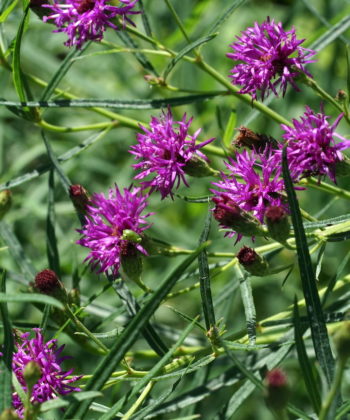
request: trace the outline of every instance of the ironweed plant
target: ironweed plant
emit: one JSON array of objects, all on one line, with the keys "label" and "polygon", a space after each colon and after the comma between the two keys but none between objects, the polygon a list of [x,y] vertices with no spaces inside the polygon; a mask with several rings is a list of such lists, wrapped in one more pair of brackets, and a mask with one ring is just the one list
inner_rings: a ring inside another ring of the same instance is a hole
[{"label": "ironweed plant", "polygon": [[348,360],[350,353],[349,199],[350,98],[350,5],[348,1],[228,0],[0,0],[0,164],[1,168],[0,193],[0,420],[98,419],[103,420],[184,419],[346,419],[350,409]]}]

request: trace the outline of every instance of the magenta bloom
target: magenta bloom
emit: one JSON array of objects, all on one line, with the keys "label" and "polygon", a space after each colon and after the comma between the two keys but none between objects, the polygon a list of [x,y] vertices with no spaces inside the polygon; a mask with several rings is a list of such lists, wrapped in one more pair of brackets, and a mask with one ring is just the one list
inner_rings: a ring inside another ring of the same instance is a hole
[{"label": "magenta bloom", "polygon": [[[225,164],[229,172],[228,174],[221,173],[222,181],[212,183],[221,190],[211,190],[214,194],[213,200],[216,204],[216,212],[219,209],[232,212],[236,206],[241,209],[251,213],[255,217],[262,223],[263,221],[265,212],[268,206],[281,206],[287,208],[282,195],[284,191],[284,182],[282,177],[281,158],[273,149],[266,148],[264,153],[261,154],[253,150],[249,152],[245,150],[236,154],[236,159],[229,158],[229,162]],[[230,228],[223,217],[221,225],[224,228]],[[227,236],[234,236],[237,232],[232,232]],[[240,239],[241,235],[237,237]]]},{"label": "magenta bloom", "polygon": [[93,195],[87,208],[86,223],[82,230],[77,231],[84,235],[77,243],[85,247],[89,247],[91,251],[86,259],[91,265],[93,270],[99,266],[98,273],[107,272],[110,268],[115,276],[118,274],[122,255],[128,256],[133,255],[138,251],[144,254],[148,254],[137,240],[133,241],[129,240],[131,230],[137,236],[150,227],[145,219],[153,213],[149,213],[143,216],[141,214],[147,206],[147,200],[148,196],[143,196],[140,192],[140,188],[133,188],[132,190],[124,189],[124,194],[123,196],[116,185],[114,190],[110,188],[108,198],[105,197],[103,193]]},{"label": "magenta bloom", "polygon": [[[24,369],[29,362],[35,362],[40,368],[42,374],[38,381],[34,386],[32,391],[31,402],[41,403],[75,391],[82,391],[79,387],[70,386],[70,384],[80,379],[80,376],[67,377],[72,374],[73,369],[64,372],[61,367],[62,362],[69,357],[60,355],[65,345],[57,348],[57,339],[52,339],[45,343],[40,328],[34,328],[35,338],[29,339],[30,332],[22,334],[16,343],[16,348],[13,355],[12,368],[16,376],[24,391],[27,391],[26,383],[23,376]],[[23,404],[15,391],[13,394],[13,405],[18,415],[23,418]]]},{"label": "magenta bloom", "polygon": [[198,150],[213,140],[213,138],[196,145],[196,140],[201,130],[197,130],[193,135],[189,135],[189,128],[192,122],[192,117],[187,122],[185,113],[181,121],[174,121],[170,110],[166,113],[164,112],[160,119],[153,116],[150,125],[150,129],[140,126],[145,134],[137,134],[138,145],[132,146],[130,151],[140,162],[133,165],[134,168],[142,170],[139,174],[135,176],[135,179],[143,179],[151,175],[155,176],[150,180],[141,182],[143,188],[150,187],[150,191],[159,190],[163,199],[168,195],[173,196],[172,190],[175,184],[177,189],[182,181],[187,187],[189,186],[185,177],[186,167],[190,164],[193,159],[200,158],[207,161],[207,157]]},{"label": "magenta bloom", "polygon": [[257,97],[257,91],[259,91],[263,100],[271,91],[277,96],[277,89],[279,86],[284,96],[289,82],[296,90],[299,90],[294,80],[300,71],[310,76],[312,75],[305,69],[305,64],[315,62],[311,58],[316,52],[299,46],[304,40],[297,40],[294,27],[289,31],[284,31],[282,27],[282,23],[275,23],[273,19],[268,18],[260,26],[256,21],[254,27],[250,27],[243,31],[241,36],[237,37],[238,41],[229,46],[235,51],[226,55],[233,60],[243,61],[231,70],[232,75],[228,76],[232,79],[233,84],[242,86],[240,93],[249,93],[255,100]]},{"label": "magenta bloom", "polygon": [[90,40],[95,41],[101,41],[103,37],[103,33],[108,26],[116,30],[121,28],[111,21],[118,16],[122,18],[123,25],[128,22],[134,25],[132,21],[128,18],[128,15],[137,14],[141,12],[132,10],[138,0],[118,0],[123,4],[119,7],[108,4],[108,0],[54,0],[54,4],[45,4],[42,6],[50,9],[55,13],[43,18],[44,22],[52,18],[58,29],[53,32],[64,32],[68,35],[68,39],[64,44],[70,47],[75,45],[80,49],[84,43]]},{"label": "magenta bloom", "polygon": [[[300,119],[300,121],[293,119],[293,127],[281,125],[285,133],[283,137],[288,143],[288,160],[291,173],[294,181],[299,181],[301,178],[314,175],[321,176],[328,175],[335,183],[335,174],[336,164],[342,160],[344,155],[339,151],[350,147],[350,140],[347,140],[335,132],[335,130],[343,115],[342,113],[331,126],[328,121],[329,117],[321,113],[316,113],[306,106],[306,111]],[[341,142],[335,144],[335,138],[341,139]]]}]

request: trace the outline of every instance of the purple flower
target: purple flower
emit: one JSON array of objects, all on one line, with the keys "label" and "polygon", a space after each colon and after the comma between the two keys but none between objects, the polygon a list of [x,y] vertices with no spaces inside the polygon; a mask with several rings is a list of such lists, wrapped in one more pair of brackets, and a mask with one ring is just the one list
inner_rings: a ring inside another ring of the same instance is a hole
[{"label": "purple flower", "polygon": [[[280,155],[276,154],[274,149],[267,147],[263,153],[259,153],[254,150],[250,151],[244,150],[236,154],[235,160],[229,157],[229,162],[225,164],[229,172],[228,174],[221,173],[221,181],[212,183],[221,190],[211,190],[214,194],[213,200],[216,204],[216,211],[230,211],[230,215],[237,205],[241,210],[249,212],[262,223],[267,207],[272,205],[287,208],[283,198],[284,186],[284,182],[281,176],[281,159]],[[221,226],[224,228],[230,228],[229,224],[225,222],[225,218],[221,217]],[[234,236],[237,232],[232,232],[228,236]],[[238,240],[242,237],[238,232]]]},{"label": "purple flower", "polygon": [[[335,172],[336,164],[342,160],[343,156],[340,151],[346,148],[350,147],[350,140],[347,140],[335,132],[335,130],[343,115],[341,113],[331,126],[328,121],[329,117],[321,113],[316,113],[306,105],[306,111],[300,119],[300,121],[293,119],[293,127],[281,125],[285,133],[283,137],[288,143],[288,161],[293,180],[298,181],[303,177],[315,175],[320,176],[328,175],[335,183]],[[334,138],[342,139],[341,143],[335,143]]]},{"label": "purple flower", "polygon": [[239,93],[249,93],[255,100],[257,97],[257,91],[260,91],[262,100],[272,91],[277,96],[277,88],[279,85],[284,96],[289,82],[296,90],[299,90],[294,80],[300,71],[310,76],[312,75],[305,69],[305,64],[316,61],[310,59],[316,52],[299,46],[305,40],[297,40],[294,27],[289,31],[284,31],[282,27],[282,23],[276,23],[268,17],[260,26],[256,21],[254,27],[250,27],[243,31],[241,36],[237,37],[238,41],[234,42],[231,46],[235,53],[226,54],[229,58],[244,62],[235,66],[231,71],[232,75],[228,76],[232,79],[233,84],[243,86]]},{"label": "purple flower", "polygon": [[[16,348],[13,356],[12,367],[17,379],[26,393],[27,387],[24,377],[24,369],[29,362],[35,362],[41,371],[41,376],[32,389],[31,403],[41,403],[75,391],[79,391],[82,389],[69,385],[82,377],[79,376],[67,377],[72,374],[73,369],[64,372],[61,367],[62,362],[70,357],[60,355],[65,345],[58,348],[56,338],[44,343],[44,339],[39,328],[34,328],[35,338],[29,339],[30,332],[22,334],[16,343]],[[22,418],[24,407],[16,391],[13,394],[13,405],[18,415]]]},{"label": "purple flower", "polygon": [[80,49],[84,43],[89,40],[96,41],[101,41],[107,26],[117,30],[121,28],[112,20],[118,16],[122,18],[123,25],[127,22],[134,25],[132,21],[128,18],[128,15],[137,14],[141,12],[130,10],[134,7],[138,0],[118,0],[123,4],[119,7],[108,4],[108,0],[64,0],[61,2],[58,0],[54,0],[54,4],[45,4],[42,6],[50,9],[55,13],[43,18],[44,22],[52,18],[58,29],[53,32],[64,32],[68,35],[68,39],[64,44],[70,47],[75,45]]},{"label": "purple flower", "polygon": [[[108,198],[105,197],[103,193],[93,195],[87,208],[86,223],[82,230],[77,231],[84,235],[77,243],[85,247],[89,247],[91,251],[85,261],[89,261],[93,269],[99,267],[98,273],[107,272],[110,268],[113,274],[117,276],[121,261],[121,257],[133,255],[138,251],[144,254],[147,254],[146,250],[142,247],[138,240],[143,231],[151,226],[144,220],[153,213],[149,213],[143,216],[141,214],[147,206],[147,200],[148,196],[143,196],[140,192],[140,188],[133,188],[132,190],[124,189],[124,194],[123,196],[116,185],[114,190],[110,188]],[[130,235],[135,236],[134,240],[130,240]]]},{"label": "purple flower", "polygon": [[213,140],[212,138],[196,145],[196,140],[201,130],[199,128],[193,135],[189,135],[189,128],[192,122],[192,117],[187,122],[185,113],[181,121],[174,121],[171,111],[169,109],[167,113],[164,112],[160,119],[153,117],[150,123],[150,130],[140,125],[144,133],[137,135],[138,144],[131,147],[130,151],[140,162],[133,165],[134,168],[142,170],[139,174],[135,176],[135,179],[143,179],[151,175],[155,176],[150,180],[141,182],[144,189],[150,187],[150,191],[159,190],[163,199],[168,195],[173,196],[172,190],[175,184],[177,189],[181,181],[188,187],[185,175],[186,171],[194,160],[199,159],[207,160],[206,156],[199,151],[199,149]]}]

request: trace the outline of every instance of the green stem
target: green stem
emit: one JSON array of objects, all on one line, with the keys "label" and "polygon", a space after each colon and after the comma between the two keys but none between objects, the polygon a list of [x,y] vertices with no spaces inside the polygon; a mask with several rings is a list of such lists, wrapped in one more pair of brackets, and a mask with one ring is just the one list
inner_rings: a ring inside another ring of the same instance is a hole
[{"label": "green stem", "polygon": [[325,182],[316,180],[315,178],[309,178],[307,179],[303,179],[300,183],[299,181],[299,185],[304,185],[309,186],[318,190],[330,193],[330,194],[338,196],[339,198],[343,198],[349,200],[350,200],[350,192],[338,187],[334,185],[331,185]]},{"label": "green stem", "polygon": [[176,11],[173,6],[170,2],[169,0],[165,0],[166,3],[178,26],[184,36],[186,40],[190,45],[191,41],[187,34],[185,29]]},{"label": "green stem", "polygon": [[210,75],[215,79],[222,85],[226,87],[231,93],[233,95],[240,100],[245,102],[249,105],[258,110],[278,123],[283,124],[290,126],[292,124],[282,116],[265,105],[261,102],[252,99],[250,95],[238,93],[239,88],[231,84],[229,80],[218,72],[212,67],[202,60],[196,60],[195,63],[203,70]]},{"label": "green stem", "polygon": [[125,414],[122,418],[122,420],[129,420],[130,418],[135,412],[146,398],[151,391],[154,385],[154,382],[152,381],[150,382],[149,382],[142,392],[139,397],[136,401]]},{"label": "green stem", "polygon": [[109,352],[109,349],[97,338],[86,328],[84,324],[80,322],[80,321],[71,310],[68,305],[65,305],[65,311],[67,315],[71,320],[77,327],[78,329],[86,334],[105,354]]},{"label": "green stem", "polygon": [[[301,81],[311,88],[323,98],[328,102],[334,106],[339,112],[343,113],[344,111],[342,105],[334,98],[329,94],[313,79],[307,76],[302,76]],[[344,112],[344,116],[347,122],[350,124],[350,120],[348,114]]]},{"label": "green stem", "polygon": [[55,132],[65,133],[70,132],[76,132],[94,130],[98,130],[111,127],[111,128],[119,126],[119,122],[117,121],[106,122],[87,125],[82,126],[78,127],[65,127],[53,125],[49,123],[44,120],[42,120],[37,123],[37,125],[44,129]]},{"label": "green stem", "polygon": [[337,396],[341,386],[342,380],[343,375],[346,363],[346,358],[340,358],[337,362],[335,375],[330,389],[322,405],[321,410],[319,416],[319,420],[326,420],[328,414],[333,402]]}]

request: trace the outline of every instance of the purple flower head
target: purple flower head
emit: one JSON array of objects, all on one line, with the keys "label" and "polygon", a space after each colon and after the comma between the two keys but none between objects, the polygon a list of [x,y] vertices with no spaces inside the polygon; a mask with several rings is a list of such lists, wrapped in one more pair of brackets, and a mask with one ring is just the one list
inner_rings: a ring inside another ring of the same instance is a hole
[{"label": "purple flower head", "polygon": [[43,18],[44,22],[52,18],[58,29],[53,32],[65,32],[69,38],[64,44],[70,47],[75,45],[80,49],[84,43],[89,40],[96,41],[101,41],[107,26],[117,30],[121,28],[112,20],[118,16],[121,16],[123,26],[127,22],[134,25],[132,21],[129,19],[128,15],[137,14],[141,12],[132,10],[138,0],[118,0],[122,3],[119,7],[108,4],[108,0],[54,0],[54,4],[45,4],[41,6],[51,9],[54,13],[48,16]]},{"label": "purple flower head", "polygon": [[114,190],[110,188],[108,198],[105,197],[103,193],[93,195],[87,208],[86,223],[83,229],[77,231],[84,235],[77,243],[85,247],[90,248],[91,251],[86,259],[91,265],[93,270],[99,266],[98,273],[107,272],[110,268],[115,276],[118,274],[122,255],[128,256],[138,251],[147,255],[146,251],[138,241],[131,241],[125,237],[125,232],[132,232],[136,236],[140,235],[151,226],[146,222],[146,218],[154,213],[149,213],[143,216],[141,214],[147,206],[147,200],[148,196],[143,196],[140,192],[140,188],[133,188],[132,190],[124,189],[124,194],[123,196],[116,185]]},{"label": "purple flower head", "polygon": [[[321,113],[316,113],[306,106],[306,112],[301,116],[300,121],[293,119],[293,127],[281,125],[285,133],[283,137],[287,142],[288,160],[291,173],[294,181],[299,181],[302,177],[314,175],[321,176],[328,175],[335,183],[335,172],[336,164],[342,160],[344,155],[339,151],[350,147],[350,140],[347,140],[335,132],[335,130],[343,115],[341,113],[331,126],[328,121],[329,117]],[[335,138],[341,139],[341,142],[335,144]]]},{"label": "purple flower head", "polygon": [[[218,202],[222,203],[221,208],[238,206],[241,209],[249,212],[262,223],[266,209],[269,205],[287,207],[283,198],[284,186],[284,182],[281,176],[281,157],[275,153],[274,149],[267,147],[263,153],[259,153],[254,150],[250,151],[244,150],[236,154],[235,160],[229,157],[229,162],[225,164],[229,172],[228,174],[221,173],[222,181],[212,183],[221,190],[211,190],[214,194],[213,200],[218,206]],[[237,233],[239,241],[241,237],[238,232],[231,232],[227,235],[231,237]],[[222,228],[230,228],[223,219]]]},{"label": "purple flower head", "polygon": [[226,55],[231,59],[243,61],[231,70],[232,75],[228,76],[232,79],[233,84],[242,86],[240,93],[250,93],[253,99],[257,99],[257,91],[260,91],[262,100],[272,91],[277,96],[277,88],[279,86],[284,96],[289,82],[296,90],[299,90],[294,80],[300,71],[310,76],[312,75],[305,69],[305,64],[315,62],[311,58],[316,52],[299,46],[304,40],[297,40],[294,26],[290,31],[284,31],[282,27],[282,23],[276,23],[268,17],[260,26],[256,21],[254,27],[250,27],[243,31],[241,36],[237,37],[238,41],[229,46],[235,51]]},{"label": "purple flower head", "polygon": [[[80,379],[80,376],[75,376],[68,378],[72,373],[73,369],[67,371],[63,371],[61,366],[62,362],[70,357],[61,355],[64,345],[58,348],[56,338],[44,343],[44,339],[39,328],[34,328],[35,338],[29,339],[30,333],[28,332],[21,335],[16,343],[15,351],[13,355],[12,368],[18,381],[26,393],[27,388],[24,376],[24,372],[26,365],[30,362],[35,362],[41,370],[41,376],[32,389],[31,403],[41,403],[75,391],[80,391],[80,387],[75,387],[70,384]],[[13,405],[18,415],[22,418],[24,407],[17,393],[15,391],[12,396],[13,400]]]},{"label": "purple flower head", "polygon": [[150,175],[156,175],[150,180],[141,182],[144,189],[150,187],[150,191],[159,190],[163,199],[168,195],[173,196],[172,190],[175,184],[177,189],[182,181],[187,186],[189,186],[185,177],[186,167],[192,159],[199,158],[207,160],[206,156],[199,151],[199,149],[213,140],[212,138],[199,144],[196,144],[196,140],[201,130],[197,130],[193,135],[189,135],[188,131],[193,119],[191,117],[187,122],[185,113],[181,121],[174,121],[170,108],[167,113],[164,112],[161,118],[152,117],[150,124],[150,129],[140,126],[145,134],[137,134],[138,145],[132,146],[130,151],[140,162],[133,165],[134,168],[142,170],[139,174],[135,176],[135,179],[143,179]]}]

